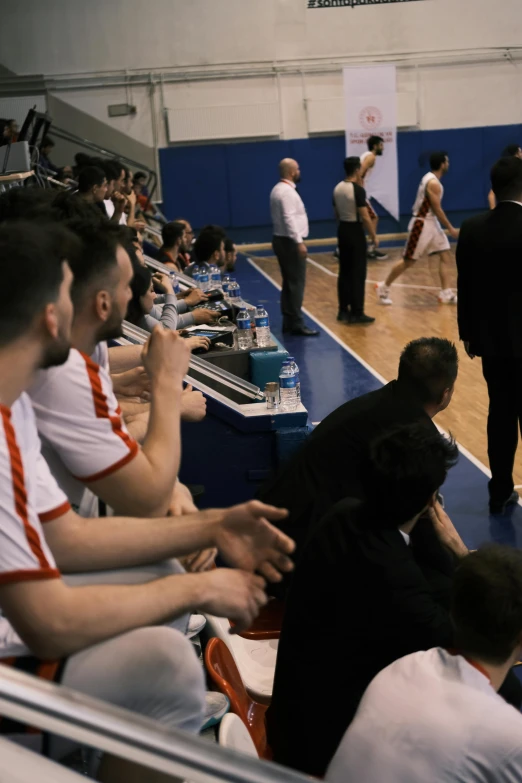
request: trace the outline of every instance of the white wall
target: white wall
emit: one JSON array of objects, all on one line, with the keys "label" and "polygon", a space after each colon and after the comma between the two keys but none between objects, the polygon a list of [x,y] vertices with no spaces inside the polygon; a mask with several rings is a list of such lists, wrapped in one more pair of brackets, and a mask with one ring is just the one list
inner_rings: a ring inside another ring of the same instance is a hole
[{"label": "white wall", "polygon": [[[341,70],[331,73],[306,73],[322,57],[326,66],[329,59],[366,58],[376,55],[390,55],[390,60],[447,50],[448,64],[423,64],[399,68],[399,90],[411,91],[418,97],[419,127],[427,129],[522,122],[521,63],[503,62],[501,52],[493,62],[466,65],[460,62],[462,51],[522,45],[522,15],[519,0],[432,0],[355,8],[307,9],[307,0],[147,0],[44,0],[26,0],[3,9],[0,30],[0,61],[19,74],[59,75],[64,87],[70,73],[99,74],[98,83],[104,84],[109,71],[172,69],[182,66],[199,68],[202,80],[165,84],[164,103],[167,108],[218,105],[244,105],[281,99],[281,136],[289,139],[308,135],[304,99],[342,96]],[[76,89],[56,91],[60,98],[146,144],[154,144],[148,87],[134,87],[130,99],[139,108],[136,116],[108,119],[107,105],[126,102],[129,96],[124,86],[83,89],[80,81]],[[220,71],[233,71],[232,62],[254,70],[260,62],[284,64],[294,60],[305,72],[303,78],[298,73],[281,75],[278,89],[276,77],[265,76],[247,79],[205,80],[205,73],[220,65]],[[160,91],[155,92],[157,139],[159,146],[166,143]],[[18,40],[22,29],[24,37],[23,53]]]}]

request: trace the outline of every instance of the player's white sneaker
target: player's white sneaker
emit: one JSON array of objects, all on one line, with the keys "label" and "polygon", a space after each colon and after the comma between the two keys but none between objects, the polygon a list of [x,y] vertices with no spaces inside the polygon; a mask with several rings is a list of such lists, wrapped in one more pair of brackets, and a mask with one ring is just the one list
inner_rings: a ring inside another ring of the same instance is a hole
[{"label": "player's white sneaker", "polygon": [[385,285],[384,281],[375,285],[375,289],[377,293],[378,298],[381,305],[391,305],[392,301],[389,295],[390,291],[389,287]]},{"label": "player's white sneaker", "polygon": [[457,304],[457,294],[451,289],[440,290],[438,297],[439,302],[443,304]]}]

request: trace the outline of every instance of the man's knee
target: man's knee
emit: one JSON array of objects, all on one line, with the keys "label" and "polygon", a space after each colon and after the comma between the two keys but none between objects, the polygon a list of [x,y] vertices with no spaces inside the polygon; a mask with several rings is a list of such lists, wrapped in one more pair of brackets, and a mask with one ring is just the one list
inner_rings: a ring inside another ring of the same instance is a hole
[{"label": "man's knee", "polygon": [[414,266],[416,262],[416,259],[412,258],[405,258],[407,257],[403,258],[403,262],[405,266],[406,270]]}]

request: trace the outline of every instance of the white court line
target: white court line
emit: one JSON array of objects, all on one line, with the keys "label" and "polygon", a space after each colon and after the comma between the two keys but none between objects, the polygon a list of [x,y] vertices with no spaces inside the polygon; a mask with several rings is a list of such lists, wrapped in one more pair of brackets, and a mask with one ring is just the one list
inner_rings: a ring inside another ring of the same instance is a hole
[{"label": "white court line", "polygon": [[[354,358],[377,379],[384,384],[389,382],[351,348],[347,345],[333,332],[318,319],[310,313],[307,309],[303,308],[302,311]],[[482,472],[491,479],[491,471],[466,448],[457,442],[458,449],[464,456]],[[280,291],[282,287],[275,281],[248,256],[247,261],[273,285]],[[447,435],[448,433],[437,425],[440,432]],[[519,505],[522,505],[522,497],[519,501]]]},{"label": "white court line", "polygon": [[[411,284],[407,284],[395,283],[392,285],[399,287],[416,289],[433,290],[439,291],[441,288],[434,286]],[[321,265],[321,264],[310,258],[307,258],[307,262],[313,265],[325,273],[333,277],[338,278],[338,274]],[[365,284],[376,285],[381,281],[376,281],[367,279]]]}]

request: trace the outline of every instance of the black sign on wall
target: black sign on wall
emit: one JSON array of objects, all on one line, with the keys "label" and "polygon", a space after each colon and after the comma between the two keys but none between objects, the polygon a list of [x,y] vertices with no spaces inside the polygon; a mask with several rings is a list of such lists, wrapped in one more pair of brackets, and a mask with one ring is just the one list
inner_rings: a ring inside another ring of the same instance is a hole
[{"label": "black sign on wall", "polygon": [[308,9],[344,7],[353,8],[363,6],[372,6],[396,3],[415,2],[423,1],[421,0],[308,0]]}]

